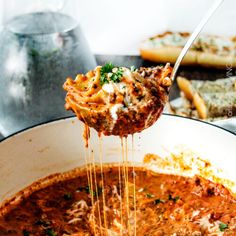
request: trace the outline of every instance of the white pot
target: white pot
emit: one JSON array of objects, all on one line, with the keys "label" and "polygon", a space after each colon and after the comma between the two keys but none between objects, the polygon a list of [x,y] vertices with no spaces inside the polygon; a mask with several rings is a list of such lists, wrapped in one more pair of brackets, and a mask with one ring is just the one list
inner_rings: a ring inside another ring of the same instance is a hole
[{"label": "white pot", "polygon": [[[66,171],[85,164],[84,157],[86,151],[84,147],[84,140],[82,139],[83,125],[75,118],[69,118],[56,121],[38,126],[12,136],[6,139],[0,143],[0,203],[38,179],[54,173]],[[176,116],[168,115],[162,115],[162,117],[151,127],[139,134],[134,135],[134,153],[132,156],[131,145],[132,147],[131,137],[128,138],[129,153],[128,157],[132,162],[132,158],[137,162],[141,163],[146,153],[154,153],[158,154],[167,149],[171,151],[175,146],[183,145],[191,149],[204,159],[208,159],[217,167],[224,169],[231,180],[236,181],[236,173],[235,169],[236,159],[236,135],[210,124]],[[121,141],[119,137],[102,137],[103,163],[119,162],[121,158]],[[95,157],[95,161],[99,163],[99,150],[100,148],[99,139],[96,132],[92,130],[90,147],[94,150]]]}]

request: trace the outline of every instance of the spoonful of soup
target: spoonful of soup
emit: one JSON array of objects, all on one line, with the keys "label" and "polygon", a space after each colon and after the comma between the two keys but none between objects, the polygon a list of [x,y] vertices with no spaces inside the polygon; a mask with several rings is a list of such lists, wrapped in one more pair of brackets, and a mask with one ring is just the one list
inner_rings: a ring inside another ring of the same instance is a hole
[{"label": "spoonful of soup", "polygon": [[169,88],[171,85],[171,80],[170,78],[172,70],[169,64],[165,66],[159,66],[151,68],[146,68],[142,67],[138,69],[114,66],[113,64],[109,63],[103,66],[99,66],[85,75],[79,74],[75,80],[68,78],[64,84],[64,88],[67,92],[66,101],[66,109],[71,110],[77,115],[77,117],[87,125],[106,135],[112,135],[125,136],[141,131],[150,126],[159,118],[168,99]]},{"label": "spoonful of soup", "polygon": [[151,126],[160,116],[168,99],[169,90],[171,85],[175,78],[176,74],[181,62],[194,41],[210,18],[218,8],[222,4],[224,0],[217,0],[209,10],[206,15],[196,28],[185,45],[176,62],[173,71],[168,63],[164,66],[159,66],[151,68],[146,68],[142,67],[138,69],[114,66],[113,64],[109,63],[103,66],[99,66],[85,75],[81,74],[77,75],[75,80],[68,78],[64,84],[63,88],[67,91],[65,108],[71,110],[76,114],[78,118],[86,124],[86,127],[91,127],[105,135],[117,135],[122,137],[139,132]]}]

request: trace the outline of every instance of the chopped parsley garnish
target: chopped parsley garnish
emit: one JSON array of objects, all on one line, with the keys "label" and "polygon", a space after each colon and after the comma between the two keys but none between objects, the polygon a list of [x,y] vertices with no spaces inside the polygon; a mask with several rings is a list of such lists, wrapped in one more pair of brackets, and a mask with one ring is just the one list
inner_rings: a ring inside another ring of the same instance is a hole
[{"label": "chopped parsley garnish", "polygon": [[113,71],[111,70],[116,67],[111,63],[107,63],[103,66],[102,67],[100,71],[101,74],[109,73]]},{"label": "chopped parsley garnish", "polygon": [[157,206],[159,203],[165,203],[165,201],[161,199],[155,199],[154,202]]},{"label": "chopped parsley garnish", "polygon": [[101,187],[97,186],[97,194],[96,191],[93,191],[89,189],[89,186],[84,186],[86,187],[81,187],[77,188],[77,191],[82,192],[84,191],[85,192],[88,194],[90,194],[94,196],[98,195],[99,196],[103,191],[103,189]]},{"label": "chopped parsley garnish", "polygon": [[48,236],[56,236],[56,234],[53,229],[46,229],[45,232]]},{"label": "chopped parsley garnish", "polygon": [[63,198],[66,200],[70,200],[72,197],[71,193],[67,193],[63,195]]},{"label": "chopped parsley garnish", "polygon": [[120,78],[123,76],[123,72],[122,68],[117,68],[117,71],[112,73],[111,77],[110,78],[112,81],[116,83],[120,82]]},{"label": "chopped parsley garnish", "polygon": [[228,224],[226,224],[222,222],[219,224],[219,228],[222,233],[225,229],[227,229],[228,228]]},{"label": "chopped parsley garnish", "polygon": [[156,196],[150,193],[148,193],[145,195],[149,198],[152,198]]},{"label": "chopped parsley garnish", "polygon": [[179,196],[173,197],[171,197],[173,196],[169,194],[168,199],[168,200],[172,200],[175,204],[177,201],[178,200],[181,198]]},{"label": "chopped parsley garnish", "polygon": [[105,65],[101,67],[100,72],[100,84],[102,85],[106,83],[109,83],[107,76],[107,74],[112,72],[112,70],[114,67],[115,66],[111,63],[106,63]]},{"label": "chopped parsley garnish", "polygon": [[27,230],[25,228],[23,231],[22,230],[23,236],[30,236],[30,232]]},{"label": "chopped parsley garnish", "polygon": [[121,67],[117,67],[115,66],[111,63],[108,63],[101,67],[100,72],[100,84],[102,85],[106,83],[109,83],[109,81],[113,81],[114,83],[118,83],[123,75],[123,71]]}]

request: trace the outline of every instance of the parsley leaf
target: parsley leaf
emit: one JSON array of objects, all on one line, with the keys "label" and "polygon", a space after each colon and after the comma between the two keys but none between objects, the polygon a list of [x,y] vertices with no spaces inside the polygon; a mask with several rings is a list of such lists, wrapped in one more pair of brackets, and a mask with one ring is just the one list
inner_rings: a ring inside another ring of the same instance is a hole
[{"label": "parsley leaf", "polygon": [[107,74],[112,72],[112,70],[115,66],[111,63],[106,63],[105,65],[101,67],[100,72],[100,84],[102,85],[106,83],[109,83],[107,76]]},{"label": "parsley leaf", "polygon": [[165,203],[165,201],[161,199],[155,199],[154,202],[154,204],[158,205],[160,203]]},{"label": "parsley leaf", "polygon": [[109,82],[107,78],[106,74],[101,74],[100,79],[100,84],[102,85],[106,83],[110,83]]},{"label": "parsley leaf", "polygon": [[225,229],[227,229],[228,228],[228,224],[226,224],[222,222],[219,224],[219,228],[222,233]]},{"label": "parsley leaf", "polygon": [[51,229],[46,229],[45,232],[48,236],[56,236],[56,234],[53,229],[49,228]]},{"label": "parsley leaf", "polygon": [[120,78],[121,78],[123,74],[123,71],[120,67],[119,69],[118,67],[117,72],[113,73],[110,78],[113,82],[117,83],[120,82]]},{"label": "parsley leaf", "polygon": [[97,193],[96,190],[92,191],[93,190],[90,190],[89,186],[84,186],[86,187],[81,187],[77,188],[77,190],[75,191],[79,192],[83,192],[83,191],[87,193],[88,194],[90,194],[94,196],[98,195],[99,196],[103,191],[103,189],[101,187],[97,186]]},{"label": "parsley leaf", "polygon": [[169,194],[168,199],[168,200],[172,200],[175,204],[177,201],[178,200],[181,198],[179,196],[173,197],[171,197],[173,196]]},{"label": "parsley leaf", "polygon": [[148,193],[145,195],[149,198],[152,198],[156,196],[150,193]]},{"label": "parsley leaf", "polygon": [[108,73],[112,72],[112,70],[115,66],[111,63],[107,63],[103,66],[102,67],[100,71],[101,74]]},{"label": "parsley leaf", "polygon": [[[109,81],[114,81],[112,82],[116,83],[120,82],[120,79],[123,75],[123,71],[121,67],[115,67],[112,63],[108,63],[101,67],[100,72],[100,84],[102,85],[106,83],[109,83]],[[108,76],[109,73],[109,78]]]}]

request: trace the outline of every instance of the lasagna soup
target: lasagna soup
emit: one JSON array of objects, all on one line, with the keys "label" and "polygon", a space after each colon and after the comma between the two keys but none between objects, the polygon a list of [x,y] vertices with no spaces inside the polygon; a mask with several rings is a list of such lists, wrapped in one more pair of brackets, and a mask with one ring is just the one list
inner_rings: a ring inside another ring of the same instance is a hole
[{"label": "lasagna soup", "polygon": [[193,235],[197,236],[204,235],[236,235],[236,200],[227,189],[220,184],[216,184],[199,176],[191,177],[186,177],[156,173],[141,167],[128,167],[126,179],[120,178],[119,167],[106,165],[103,170],[104,183],[101,179],[101,173],[97,168],[91,176],[93,181],[88,182],[86,169],[79,169],[63,174],[58,174],[35,183],[21,192],[19,196],[5,203],[0,210],[0,235],[14,236],[45,235],[51,236],[60,235],[65,236],[72,235],[77,236],[84,235],[88,236],[93,235],[148,235],[152,236],[159,235],[170,235],[174,236]]}]

